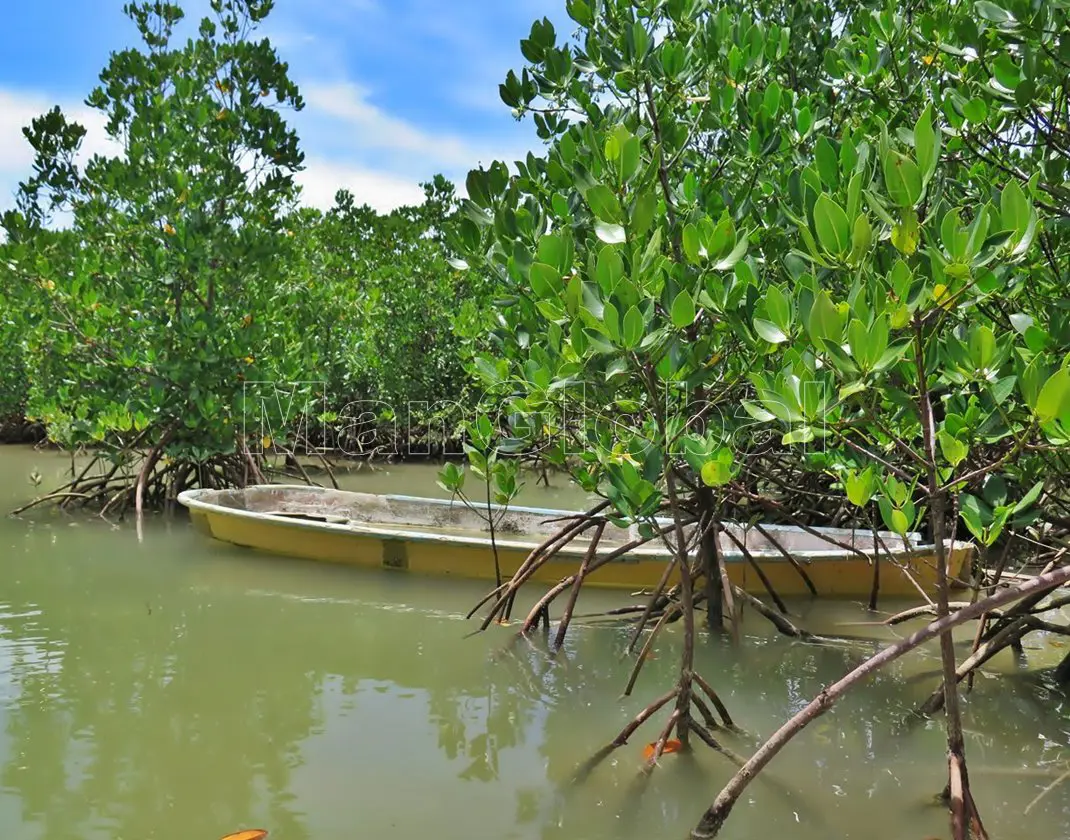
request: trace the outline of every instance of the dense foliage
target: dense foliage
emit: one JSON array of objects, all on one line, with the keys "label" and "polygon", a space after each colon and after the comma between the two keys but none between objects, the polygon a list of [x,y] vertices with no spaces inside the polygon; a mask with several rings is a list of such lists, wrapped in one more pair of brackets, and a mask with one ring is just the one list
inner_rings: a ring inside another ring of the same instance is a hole
[{"label": "dense foliage", "polygon": [[[454,187],[439,176],[426,186],[425,202],[381,216],[344,191],[326,214],[300,207],[294,176],[304,161],[296,135],[283,116],[304,103],[272,45],[253,36],[273,5],[264,0],[217,0],[190,40],[180,39],[183,11],[173,3],[131,3],[126,7],[143,44],[113,55],[86,103],[103,114],[118,152],[78,164],[84,129],[53,108],[24,131],[35,153],[33,172],[20,189],[18,209],[5,215],[3,321],[5,364],[0,390],[0,413],[24,414],[43,423],[51,440],[65,447],[91,446],[115,459],[136,462],[140,451],[150,452],[145,478],[174,494],[185,485],[238,483],[260,477],[258,454],[265,443],[276,448],[335,445],[354,451],[367,447],[351,425],[399,431],[374,438],[383,446],[398,446],[410,423],[424,429],[439,416],[438,437],[455,433],[458,419],[435,402],[459,399],[468,381],[460,360],[472,337],[463,330],[482,292],[448,265],[439,242],[455,211]],[[120,497],[129,484],[129,470],[121,469],[112,488]]]},{"label": "dense foliage", "polygon": [[[704,601],[710,631],[731,630],[739,614],[717,539],[726,522],[764,519],[922,532],[936,544],[938,618],[950,616],[945,537],[972,538],[981,550],[969,576],[974,599],[1001,577],[1009,550],[1038,545],[1048,559],[1070,520],[1066,487],[1070,430],[1070,309],[1064,289],[1069,261],[1070,33],[1066,0],[784,3],[777,0],[564,0],[576,30],[567,37],[540,19],[520,46],[529,65],[506,76],[499,93],[518,118],[531,117],[544,152],[470,173],[461,202],[441,177],[426,186],[425,203],[379,216],[343,191],[326,214],[302,207],[294,178],[303,156],[282,112],[303,102],[271,43],[251,37],[273,5],[267,0],[215,0],[191,41],[176,43],[183,12],[171,2],[129,3],[143,46],[113,55],[88,103],[103,113],[121,153],[76,164],[84,131],[54,109],[26,130],[36,158],[2,248],[0,415],[25,410],[61,445],[95,444],[115,467],[90,487],[125,505],[134,475],[162,501],[187,484],[237,484],[261,478],[260,446],[308,442],[367,452],[368,430],[390,427],[389,442],[468,433],[467,453],[482,487],[463,497],[471,505],[514,497],[518,473],[503,457],[519,450],[565,468],[614,521],[672,546],[676,555],[635,632],[674,609],[684,625],[684,655],[663,737],[713,739],[701,692],[713,693],[691,667],[697,605]],[[985,835],[967,781],[951,635],[941,634],[954,836]],[[752,772],[729,784],[698,828],[702,837],[716,833]],[[973,646],[978,655],[1011,626],[984,615]],[[492,594],[492,616],[509,614],[522,575]],[[472,425],[453,407],[478,391],[488,397]],[[463,494],[464,472],[453,466],[442,474],[445,488]],[[284,399],[254,391],[264,384],[298,383]],[[57,209],[73,221],[58,233],[45,224]],[[874,563],[872,607],[880,595],[880,563]]]},{"label": "dense foliage", "polygon": [[[1068,254],[1066,188],[1069,31],[1066,3],[933,3],[912,7],[687,0],[570,0],[566,6],[579,32],[563,42],[547,19],[535,23],[522,48],[531,65],[502,84],[501,97],[520,117],[530,113],[549,151],[520,163],[512,179],[500,163],[472,173],[454,246],[472,268],[509,288],[513,302],[474,368],[510,407],[501,420],[517,435],[565,416],[582,420],[559,427],[565,446],[547,450],[580,484],[610,500],[616,519],[654,535],[656,513],[674,517],[679,582],[674,591],[685,625],[685,646],[671,727],[685,744],[697,726],[691,711],[694,583],[704,578],[711,630],[735,612],[716,538],[700,542],[693,567],[684,546],[683,523],[717,534],[724,520],[776,516],[810,524],[877,523],[902,535],[921,529],[936,543],[939,617],[949,615],[946,536],[973,536],[983,549],[1041,517],[1063,517],[1070,402],[1064,277]],[[984,832],[966,778],[951,635],[942,634],[954,835]],[[698,828],[703,837],[715,834],[748,779],[749,767],[726,790]],[[876,563],[872,603],[880,590]]]}]

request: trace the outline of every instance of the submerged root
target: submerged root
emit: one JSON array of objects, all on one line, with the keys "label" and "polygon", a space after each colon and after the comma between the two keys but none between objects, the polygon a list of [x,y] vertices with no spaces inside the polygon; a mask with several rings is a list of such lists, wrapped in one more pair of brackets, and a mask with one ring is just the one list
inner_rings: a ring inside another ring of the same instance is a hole
[{"label": "submerged root", "polygon": [[[852,670],[839,680],[823,689],[814,699],[776,731],[750,758],[722,789],[692,832],[694,840],[708,840],[718,835],[742,793],[784,747],[803,729],[830,709],[843,694],[888,664],[932,639],[950,631],[953,627],[1010,603],[1030,599],[1038,593],[1049,591],[1070,581],[1070,568],[1062,568],[1044,574],[1018,586],[1003,590],[968,607],[934,621],[897,643],[887,647]],[[963,776],[962,796],[965,802],[968,794],[968,780]],[[978,818],[977,825],[983,830]]]},{"label": "submerged root", "polygon": [[[645,707],[608,743],[580,765],[572,776],[572,783],[582,782],[611,754],[628,743],[637,730],[659,711],[675,700],[678,706],[670,713],[656,739],[649,744],[640,772],[648,773],[656,766],[666,751],[675,728],[679,739],[681,727],[685,726],[706,744],[738,766],[743,766],[744,758],[719,742],[712,733],[716,731],[739,732],[723,703],[706,681],[696,674],[689,674],[687,680],[699,686],[705,696],[689,688],[685,697],[681,683]],[[720,724],[707,701],[711,702],[722,720]],[[680,743],[676,749],[690,749],[686,744]],[[696,710],[702,724],[690,713]]]},{"label": "submerged root", "polygon": [[573,782],[580,782],[587,778],[593,770],[613,752],[628,743],[629,738],[654,714],[677,697],[678,688],[674,688],[651,703],[636,715],[634,719],[627,724],[613,740],[599,750],[579,767],[573,776]]},{"label": "submerged root", "polygon": [[182,491],[199,487],[214,489],[246,486],[247,466],[241,454],[219,455],[203,461],[171,460],[164,455],[171,436],[165,431],[159,442],[146,452],[131,450],[96,454],[74,479],[12,511],[12,515],[17,515],[39,506],[55,503],[62,509],[67,510],[74,506],[97,511],[103,517],[113,516],[121,519],[130,507],[141,516],[147,511],[168,510]]}]

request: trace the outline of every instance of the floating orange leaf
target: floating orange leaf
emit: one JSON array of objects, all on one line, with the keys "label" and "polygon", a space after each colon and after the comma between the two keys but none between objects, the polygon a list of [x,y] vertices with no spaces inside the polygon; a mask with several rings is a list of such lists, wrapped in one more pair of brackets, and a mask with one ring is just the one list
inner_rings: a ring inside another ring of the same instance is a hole
[{"label": "floating orange leaf", "polygon": [[[662,753],[665,754],[677,752],[682,749],[682,743],[678,740],[672,739],[666,741]],[[644,761],[650,761],[654,756],[656,749],[656,743],[649,743],[644,747],[643,754]]]},{"label": "floating orange leaf", "polygon": [[225,835],[221,840],[262,840],[268,835],[268,831],[263,829],[247,829]]}]

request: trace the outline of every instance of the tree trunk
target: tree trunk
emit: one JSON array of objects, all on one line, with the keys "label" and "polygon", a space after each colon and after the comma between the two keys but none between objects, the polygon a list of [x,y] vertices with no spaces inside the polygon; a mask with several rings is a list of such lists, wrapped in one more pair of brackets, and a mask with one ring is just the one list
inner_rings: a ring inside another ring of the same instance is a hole
[{"label": "tree trunk", "polygon": [[675,718],[678,739],[686,747],[689,742],[691,730],[690,704],[694,648],[694,632],[695,624],[693,582],[683,528],[683,516],[676,491],[675,478],[671,464],[666,472],[667,485],[674,523],[676,550],[681,579],[680,590],[680,608],[683,614],[684,634]]},{"label": "tree trunk", "polygon": [[[924,458],[925,462],[931,529],[935,546],[937,573],[937,596],[936,611],[938,621],[949,616],[949,582],[947,573],[946,526],[947,497],[941,488],[937,465],[935,421],[926,371],[923,330],[920,321],[915,320],[915,361],[919,399],[918,404],[925,447]],[[948,751],[949,784],[948,788],[953,840],[969,840],[970,821],[980,824],[979,816],[975,813],[969,787],[956,672],[957,666],[952,633],[948,630],[940,634],[940,643]]]},{"label": "tree trunk", "polygon": [[706,611],[708,628],[711,635],[725,633],[723,589],[718,559],[719,549],[720,522],[714,507],[712,493],[706,489],[699,495],[700,509],[700,522],[704,523],[705,529],[700,546],[702,568],[705,578]]}]

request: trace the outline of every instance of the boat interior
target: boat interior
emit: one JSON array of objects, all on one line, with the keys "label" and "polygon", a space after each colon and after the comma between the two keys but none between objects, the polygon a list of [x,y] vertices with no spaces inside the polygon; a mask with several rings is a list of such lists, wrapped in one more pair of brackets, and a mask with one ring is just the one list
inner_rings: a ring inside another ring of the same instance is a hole
[{"label": "boat interior", "polygon": [[[358,526],[486,540],[491,534],[485,505],[474,509],[460,500],[368,494],[315,487],[284,485],[261,485],[238,490],[203,491],[200,501],[254,514],[342,526]],[[795,526],[764,524],[749,526],[731,522],[719,542],[728,555],[740,554],[739,542],[756,555],[775,556],[783,554],[838,553],[849,547],[869,553],[875,550],[874,533],[869,529],[813,528],[809,531]],[[561,530],[576,512],[513,506],[504,509],[491,505],[497,538],[509,542],[536,543]],[[895,533],[879,531],[880,552],[899,553],[920,547],[921,534],[908,534],[909,543]],[[608,522],[600,545],[606,548],[625,544],[638,536],[637,526],[622,528]],[[696,537],[693,524],[684,530],[690,542]],[[586,538],[575,539],[572,550],[584,547]],[[658,519],[660,527],[671,526],[671,519]],[[663,552],[663,543],[651,549]]]}]

